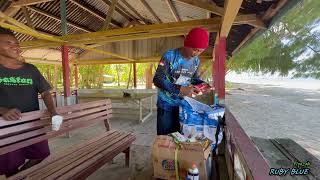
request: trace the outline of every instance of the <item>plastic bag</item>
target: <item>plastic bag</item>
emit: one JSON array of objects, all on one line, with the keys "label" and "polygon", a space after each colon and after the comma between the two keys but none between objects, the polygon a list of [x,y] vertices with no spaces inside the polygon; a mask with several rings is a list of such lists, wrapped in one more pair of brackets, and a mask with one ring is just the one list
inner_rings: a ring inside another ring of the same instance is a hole
[{"label": "plastic bag", "polygon": [[[222,129],[219,124],[219,118],[223,118],[225,110],[223,106],[209,106],[205,104],[199,102],[189,97],[185,97],[180,106],[179,111],[180,122],[182,125],[182,133],[185,137],[189,138],[194,137],[199,140],[206,138],[212,141],[212,146],[215,147],[219,143],[220,143],[223,137]],[[216,138],[216,134],[217,130],[219,131],[217,135],[217,141]]]}]

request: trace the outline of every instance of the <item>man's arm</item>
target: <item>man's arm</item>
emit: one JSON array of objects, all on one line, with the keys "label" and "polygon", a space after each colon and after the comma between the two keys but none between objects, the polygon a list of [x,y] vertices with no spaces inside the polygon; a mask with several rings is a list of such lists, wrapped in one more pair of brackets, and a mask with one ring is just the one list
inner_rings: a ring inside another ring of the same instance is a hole
[{"label": "man's arm", "polygon": [[2,115],[6,113],[9,109],[1,107],[0,108],[0,115]]},{"label": "man's arm", "polygon": [[15,108],[10,109],[2,107],[0,107],[0,116],[1,116],[6,120],[12,121],[21,119],[21,114],[20,110],[19,110]]},{"label": "man's arm", "polygon": [[170,82],[170,76],[168,71],[169,67],[167,66],[169,66],[168,62],[164,62],[166,61],[162,59],[159,64],[154,76],[153,81],[154,85],[159,88],[168,92],[171,93],[178,95],[180,92],[180,87],[182,86],[178,85],[174,84],[175,83]]},{"label": "man's arm", "polygon": [[52,99],[52,97],[50,91],[45,91],[41,93],[41,96],[51,116],[52,116],[59,114],[56,112],[56,108]]}]

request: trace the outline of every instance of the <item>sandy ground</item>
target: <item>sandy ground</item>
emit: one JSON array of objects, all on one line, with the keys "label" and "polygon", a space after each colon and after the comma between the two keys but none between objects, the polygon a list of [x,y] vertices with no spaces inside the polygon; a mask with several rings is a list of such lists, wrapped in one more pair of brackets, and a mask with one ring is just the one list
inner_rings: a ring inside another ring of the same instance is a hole
[{"label": "sandy ground", "polygon": [[[265,138],[285,137],[293,139],[315,156],[320,158],[320,91],[289,89],[266,85],[234,84],[232,89],[227,91],[226,101],[227,105],[238,120],[249,136],[253,136]],[[129,168],[124,168],[124,154],[120,154],[115,158],[113,163],[108,163],[93,174],[87,179],[92,180],[147,180],[152,179],[152,173],[151,150],[154,139],[156,135],[156,112],[145,122],[141,124],[138,123],[138,110],[129,108],[133,105],[124,105],[125,109],[114,109],[115,114],[111,121],[112,128],[119,129],[123,131],[132,132],[136,134],[137,138],[131,149],[131,159]],[[73,145],[91,138],[104,131],[104,124],[99,124],[92,127],[71,133],[71,138],[60,137],[50,141],[50,146],[53,153],[56,153]],[[120,107],[118,104],[113,107]]]},{"label": "sandy ground", "polygon": [[241,125],[249,136],[253,136],[265,138],[273,138],[277,137],[282,138],[291,138],[320,160],[320,90],[308,90],[285,88],[269,85],[233,84],[233,88],[229,90],[226,96],[226,103]]}]

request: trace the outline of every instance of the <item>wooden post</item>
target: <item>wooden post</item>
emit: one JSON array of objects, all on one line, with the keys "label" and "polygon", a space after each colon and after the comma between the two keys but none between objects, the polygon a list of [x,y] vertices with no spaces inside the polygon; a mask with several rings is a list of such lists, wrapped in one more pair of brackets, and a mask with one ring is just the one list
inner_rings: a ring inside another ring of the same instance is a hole
[{"label": "wooden post", "polygon": [[133,63],[133,73],[134,79],[133,77],[134,83],[134,87],[136,90],[137,86],[137,74],[136,63]]},{"label": "wooden post", "polygon": [[219,82],[218,80],[219,86],[218,93],[219,99],[224,100],[225,98],[225,70],[226,52],[226,37],[221,37],[219,41],[219,66],[218,64],[219,72]]},{"label": "wooden post", "polygon": [[74,75],[75,85],[75,89],[78,89],[78,65],[76,64],[74,64]]},{"label": "wooden post", "polygon": [[152,69],[153,65],[151,65],[146,69],[145,73],[146,79],[146,89],[152,89],[152,78],[153,80],[152,75]]},{"label": "wooden post", "polygon": [[[63,77],[64,92],[64,96],[67,100],[69,96],[70,98],[71,93],[70,92],[70,70],[68,52],[68,46],[64,45],[63,47],[62,45],[62,59]],[[60,0],[60,4],[61,20],[61,25],[62,35],[66,35],[67,33],[67,29],[66,10],[66,0]],[[68,104],[68,99],[67,101],[67,106]]]},{"label": "wooden post", "polygon": [[215,60],[212,66],[212,77],[214,80],[215,93],[218,93],[218,96],[220,100],[224,100],[225,98],[225,70],[226,50],[226,37],[220,37],[216,44],[215,45],[214,51],[215,55],[214,54]]}]

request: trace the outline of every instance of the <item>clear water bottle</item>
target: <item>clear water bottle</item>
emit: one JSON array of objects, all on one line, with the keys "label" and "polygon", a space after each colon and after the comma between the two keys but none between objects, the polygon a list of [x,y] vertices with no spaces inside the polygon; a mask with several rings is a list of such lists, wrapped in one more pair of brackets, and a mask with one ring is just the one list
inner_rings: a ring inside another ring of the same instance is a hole
[{"label": "clear water bottle", "polygon": [[193,163],[192,166],[193,167],[188,169],[187,179],[194,180],[199,180],[199,171],[195,163]]}]

